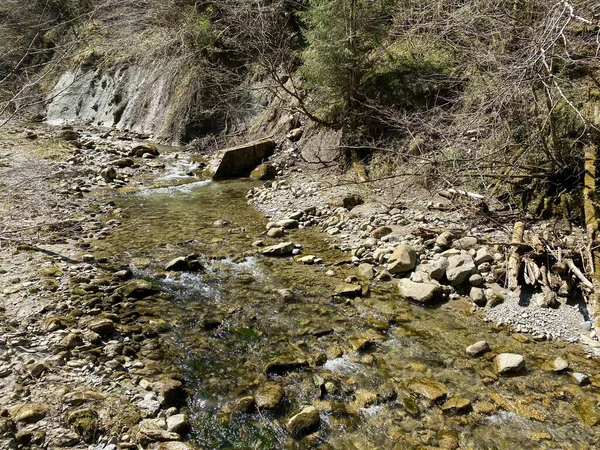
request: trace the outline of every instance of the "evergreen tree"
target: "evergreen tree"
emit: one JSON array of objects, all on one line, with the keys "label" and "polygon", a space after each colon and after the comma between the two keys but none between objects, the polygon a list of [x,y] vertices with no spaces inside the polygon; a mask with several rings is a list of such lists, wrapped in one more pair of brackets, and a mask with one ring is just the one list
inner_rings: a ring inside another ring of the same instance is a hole
[{"label": "evergreen tree", "polygon": [[355,126],[362,98],[361,84],[373,67],[372,51],[378,47],[387,35],[393,14],[393,7],[397,0],[309,0],[307,10],[300,14],[305,26],[304,37],[308,45],[302,55],[303,64],[302,71],[306,86],[310,94],[309,102],[326,119],[348,131]]}]

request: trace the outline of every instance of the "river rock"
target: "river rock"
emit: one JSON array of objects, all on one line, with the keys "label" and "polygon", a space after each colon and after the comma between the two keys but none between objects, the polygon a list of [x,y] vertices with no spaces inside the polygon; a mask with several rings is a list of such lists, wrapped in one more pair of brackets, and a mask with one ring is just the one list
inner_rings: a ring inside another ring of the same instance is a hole
[{"label": "river rock", "polygon": [[466,354],[471,357],[474,357],[479,356],[489,351],[490,351],[490,347],[487,341],[480,341],[471,345],[466,348]]},{"label": "river rock", "polygon": [[159,156],[160,154],[157,146],[152,144],[141,144],[136,146],[130,151],[129,156],[138,157],[142,157],[146,154],[149,154],[153,156]]},{"label": "river rock", "polygon": [[135,163],[133,159],[129,158],[122,158],[120,159],[114,160],[110,163],[114,166],[120,168],[132,167]]},{"label": "river rock", "polygon": [[371,236],[375,239],[379,239],[392,233],[393,230],[390,227],[386,226],[382,226],[377,228],[371,232]]},{"label": "river rock", "polygon": [[553,370],[556,372],[562,372],[569,368],[569,362],[562,358],[558,357],[553,362]]},{"label": "river rock", "polygon": [[336,287],[334,295],[353,298],[362,296],[363,290],[362,286],[360,284],[346,283],[342,283]]},{"label": "river rock", "polygon": [[320,421],[320,417],[317,409],[313,406],[306,406],[301,411],[290,418],[287,422],[286,427],[289,433],[296,437],[301,437],[314,431],[319,427]]},{"label": "river rock", "polygon": [[435,401],[439,400],[443,398],[447,395],[448,391],[446,385],[440,382],[433,380],[427,379],[423,379],[414,381],[408,385],[408,389],[414,393],[431,401]]},{"label": "river rock", "polygon": [[374,279],[375,275],[374,268],[372,264],[367,263],[363,263],[358,266],[358,272],[360,277],[367,280],[371,280]]},{"label": "river rock", "polygon": [[436,260],[420,264],[417,268],[418,271],[425,273],[429,276],[430,279],[438,281],[442,279],[445,274],[448,263],[448,259],[444,257],[441,257]]},{"label": "river rock", "polygon": [[590,384],[590,380],[589,376],[583,373],[577,372],[571,372],[570,375],[573,381],[578,385],[582,386]]},{"label": "river rock", "polygon": [[16,422],[31,423],[35,423],[45,418],[50,409],[49,405],[37,403],[21,403],[9,408],[9,413],[12,419]]},{"label": "river rock", "polygon": [[119,289],[122,295],[128,298],[142,299],[149,296],[160,292],[160,288],[157,286],[145,280],[141,279],[137,279],[131,281]]},{"label": "river rock", "polygon": [[284,236],[285,232],[283,228],[279,227],[272,227],[274,228],[270,228],[267,232],[267,236],[273,238],[279,238]]},{"label": "river rock", "polygon": [[473,302],[474,303],[479,306],[485,306],[486,302],[486,299],[485,294],[483,289],[476,287],[472,287],[470,291],[470,297]]},{"label": "river rock", "polygon": [[436,300],[440,298],[442,291],[441,285],[426,282],[420,283],[414,282],[408,279],[401,279],[398,283],[399,294],[404,298],[410,300],[425,304]]},{"label": "river rock", "polygon": [[444,231],[439,235],[438,236],[435,241],[435,244],[441,248],[444,249],[448,248],[451,244],[453,237],[452,233],[448,231]]},{"label": "river rock", "polygon": [[267,363],[264,369],[264,373],[271,376],[274,375],[281,375],[291,371],[294,371],[309,366],[308,361],[301,359],[294,359],[283,357],[277,358]]},{"label": "river rock", "polygon": [[275,409],[279,404],[283,398],[285,392],[283,388],[280,384],[276,383],[266,383],[259,388],[254,395],[256,407],[260,409]]},{"label": "river rock", "polygon": [[79,138],[79,133],[73,130],[69,129],[65,129],[60,132],[60,138],[70,142],[77,141]]},{"label": "river rock", "polygon": [[492,263],[494,262],[494,258],[492,254],[491,254],[486,246],[484,246],[478,249],[474,259],[475,263],[478,267],[483,264],[488,263]]},{"label": "river rock", "polygon": [[298,257],[297,262],[308,265],[312,265],[318,262],[319,258],[314,255],[305,255],[307,256]]},{"label": "river rock", "polygon": [[285,242],[277,244],[270,246],[266,247],[260,252],[264,255],[271,256],[275,256],[290,255],[295,248],[294,242]]},{"label": "river rock", "polygon": [[387,269],[391,274],[406,272],[413,270],[416,265],[416,251],[411,247],[407,245],[399,245],[390,256],[388,260]]},{"label": "river rock", "polygon": [[443,412],[448,414],[455,415],[467,413],[471,408],[471,402],[469,399],[458,397],[453,397],[445,402],[441,407]]},{"label": "river rock", "polygon": [[104,180],[109,181],[109,182],[115,180],[117,177],[117,172],[114,167],[107,167],[100,172],[100,174]]},{"label": "river rock", "polygon": [[107,318],[96,318],[87,323],[87,327],[92,331],[99,334],[99,335],[104,336],[112,334],[114,330],[114,322]]},{"label": "river rock", "polygon": [[178,380],[168,378],[157,382],[152,385],[152,389],[157,395],[162,407],[179,406],[185,402],[186,394],[182,382]]},{"label": "river rock", "polygon": [[302,127],[297,128],[293,129],[287,133],[286,138],[290,140],[292,142],[296,142],[300,140],[303,134],[304,130]]},{"label": "river rock", "polygon": [[468,236],[467,236],[454,241],[453,240],[452,247],[453,248],[461,250],[469,250],[473,248],[477,245],[478,241],[476,237]]},{"label": "river rock", "polygon": [[525,366],[525,362],[524,357],[518,354],[507,353],[503,353],[498,355],[494,358],[494,362],[497,373],[501,375],[507,374],[516,373],[522,370]]},{"label": "river rock", "polygon": [[448,267],[446,270],[446,276],[449,282],[453,286],[457,286],[467,281],[472,273],[476,270],[474,262],[471,256],[467,254],[458,254],[448,258]]},{"label": "river rock", "polygon": [[195,449],[188,444],[183,442],[173,441],[168,442],[161,442],[151,443],[147,448],[147,450],[193,450]]},{"label": "river rock", "polygon": [[258,166],[250,173],[250,178],[263,181],[266,180],[273,180],[276,178],[277,172],[276,168],[270,164],[266,163]]},{"label": "river rock", "polygon": [[185,414],[175,414],[168,417],[166,421],[167,423],[167,431],[172,432],[178,433],[179,435],[183,435],[187,433],[190,428],[190,424],[188,416]]},{"label": "river rock", "polygon": [[188,262],[186,258],[182,256],[183,257],[179,257],[175,258],[168,263],[167,263],[165,267],[165,271],[184,271],[188,270],[189,266]]}]

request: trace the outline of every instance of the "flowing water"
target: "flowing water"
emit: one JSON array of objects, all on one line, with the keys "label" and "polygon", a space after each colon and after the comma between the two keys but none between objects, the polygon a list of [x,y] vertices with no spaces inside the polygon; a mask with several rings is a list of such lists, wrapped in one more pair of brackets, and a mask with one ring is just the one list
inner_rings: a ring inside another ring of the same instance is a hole
[{"label": "flowing water", "polygon": [[[305,252],[323,257],[327,267],[301,265],[290,258],[265,258],[251,245],[265,228],[265,218],[246,203],[245,194],[254,184],[242,180],[216,183],[203,181],[177,186],[143,190],[118,196],[115,200],[121,211],[121,228],[99,244],[107,255],[131,263],[138,276],[158,280],[172,299],[163,316],[173,327],[168,337],[177,350],[171,357],[174,364],[179,364],[196,393],[189,408],[194,423],[191,438],[202,449],[391,449],[436,448],[495,449],[535,448],[546,449],[584,449],[597,447],[600,436],[599,390],[596,386],[576,386],[567,374],[556,374],[550,368],[552,360],[559,355],[570,361],[572,367],[593,376],[599,372],[596,362],[588,360],[580,347],[554,342],[534,342],[483,322],[462,300],[426,309],[399,299],[391,285],[373,282],[367,296],[351,300],[331,297],[337,285],[353,271],[352,266],[334,266],[335,277],[324,274],[332,263],[348,257],[328,247],[332,241],[312,229],[291,231],[289,239],[303,245]],[[267,380],[276,380],[285,386],[284,402],[274,411],[236,413],[235,400],[252,393]],[[304,405],[316,405],[322,419],[318,432],[298,441],[285,431],[285,422]],[[523,353],[528,364],[525,374],[497,379],[490,359],[499,352]],[[196,253],[207,269],[199,274],[164,275],[163,267],[171,258]],[[472,408],[458,414],[441,410],[445,399],[430,401],[415,392],[439,388],[441,382],[449,398],[467,398]],[[309,362],[310,366],[287,372],[265,375],[266,363],[281,357]],[[477,359],[465,357],[465,347],[485,338],[494,351]],[[281,296],[279,289],[292,289],[292,298]],[[216,220],[229,221],[228,226],[214,226]]]}]

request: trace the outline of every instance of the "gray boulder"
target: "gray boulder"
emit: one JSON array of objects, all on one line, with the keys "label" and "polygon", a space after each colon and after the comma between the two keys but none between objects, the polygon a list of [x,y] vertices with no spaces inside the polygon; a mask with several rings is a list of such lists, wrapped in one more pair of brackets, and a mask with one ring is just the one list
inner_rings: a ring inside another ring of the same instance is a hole
[{"label": "gray boulder", "polygon": [[470,255],[466,254],[452,255],[448,260],[448,267],[446,270],[446,276],[449,282],[453,286],[457,286],[464,283],[468,280],[472,273],[476,271],[475,263]]}]

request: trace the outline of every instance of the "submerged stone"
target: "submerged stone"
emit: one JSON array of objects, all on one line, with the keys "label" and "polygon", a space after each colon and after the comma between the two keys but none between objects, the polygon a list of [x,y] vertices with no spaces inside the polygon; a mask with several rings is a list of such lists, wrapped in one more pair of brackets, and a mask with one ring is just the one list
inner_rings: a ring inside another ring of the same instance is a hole
[{"label": "submerged stone", "polygon": [[440,382],[434,380],[425,379],[421,380],[417,380],[410,383],[408,387],[410,391],[431,401],[435,401],[439,400],[443,398],[447,395],[448,391],[446,385]]},{"label": "submerged stone", "polygon": [[280,384],[276,383],[266,383],[257,390],[255,394],[255,399],[256,407],[260,409],[275,409],[279,404],[283,398],[285,392],[283,388]]},{"label": "submerged stone", "polygon": [[120,291],[125,297],[130,298],[142,299],[149,296],[160,292],[160,288],[157,286],[145,280],[141,279],[137,279],[131,281],[122,287]]},{"label": "submerged stone", "polygon": [[445,402],[441,407],[442,411],[449,414],[463,414],[468,412],[471,408],[471,402],[469,399],[458,397],[454,397]]}]

